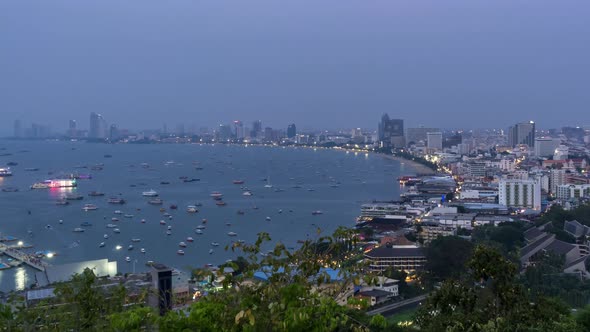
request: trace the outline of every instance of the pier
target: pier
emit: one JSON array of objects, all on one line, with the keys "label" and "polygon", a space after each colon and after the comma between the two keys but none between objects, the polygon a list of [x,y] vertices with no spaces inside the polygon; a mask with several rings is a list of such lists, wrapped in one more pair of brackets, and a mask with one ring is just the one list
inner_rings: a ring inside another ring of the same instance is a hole
[{"label": "pier", "polygon": [[45,271],[45,270],[49,265],[48,263],[44,262],[40,259],[29,254],[24,253],[18,248],[14,246],[9,246],[5,244],[0,242],[0,253],[2,253],[29,266],[41,271]]}]

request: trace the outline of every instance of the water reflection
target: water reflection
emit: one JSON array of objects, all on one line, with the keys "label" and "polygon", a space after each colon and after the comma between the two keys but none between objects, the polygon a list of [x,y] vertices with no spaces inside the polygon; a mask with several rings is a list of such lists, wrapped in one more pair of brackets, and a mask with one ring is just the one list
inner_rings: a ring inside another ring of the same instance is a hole
[{"label": "water reflection", "polygon": [[23,290],[25,289],[28,282],[28,276],[24,267],[19,267],[16,269],[15,278],[15,286],[16,290]]},{"label": "water reflection", "polygon": [[65,187],[61,188],[50,188],[49,190],[49,194],[51,198],[56,199],[60,199],[64,198],[68,195],[72,194],[76,188],[68,187]]}]

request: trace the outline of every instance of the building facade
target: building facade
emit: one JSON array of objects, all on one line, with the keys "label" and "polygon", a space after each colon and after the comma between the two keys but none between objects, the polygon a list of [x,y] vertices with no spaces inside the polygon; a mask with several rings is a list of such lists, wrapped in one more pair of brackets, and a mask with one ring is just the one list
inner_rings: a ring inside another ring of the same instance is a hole
[{"label": "building facade", "polygon": [[541,187],[538,180],[502,179],[499,184],[499,204],[501,204],[511,208],[520,208],[537,210],[541,210]]}]

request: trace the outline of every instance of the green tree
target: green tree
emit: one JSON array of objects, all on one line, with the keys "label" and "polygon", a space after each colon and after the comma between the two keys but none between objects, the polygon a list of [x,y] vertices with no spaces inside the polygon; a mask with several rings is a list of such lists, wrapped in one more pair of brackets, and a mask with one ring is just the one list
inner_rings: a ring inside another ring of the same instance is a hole
[{"label": "green tree", "polygon": [[434,281],[444,280],[450,278],[458,278],[465,272],[465,264],[470,256],[473,248],[473,244],[465,239],[455,236],[447,236],[445,237],[440,237],[432,241],[426,251],[427,262],[425,268],[430,279]]}]

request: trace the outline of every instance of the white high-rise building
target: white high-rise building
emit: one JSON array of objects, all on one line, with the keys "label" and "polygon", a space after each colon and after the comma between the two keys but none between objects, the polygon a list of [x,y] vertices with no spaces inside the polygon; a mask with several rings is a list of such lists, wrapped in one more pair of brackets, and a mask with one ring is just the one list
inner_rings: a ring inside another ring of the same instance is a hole
[{"label": "white high-rise building", "polygon": [[521,208],[537,210],[541,210],[541,187],[538,180],[528,180],[504,179],[499,182],[499,203],[508,207],[517,208]]},{"label": "white high-rise building", "polygon": [[567,146],[560,145],[555,149],[554,154],[553,160],[567,160],[569,155],[569,150]]},{"label": "white high-rise building", "polygon": [[427,133],[427,147],[429,151],[441,151],[442,149],[442,133],[440,132],[431,132]]},{"label": "white high-rise building", "polygon": [[536,157],[549,157],[554,155],[555,151],[560,144],[561,140],[557,138],[536,138],[535,140],[534,153]]},{"label": "white high-rise building", "polygon": [[549,186],[550,192],[554,194],[557,192],[557,188],[562,185],[566,184],[566,170],[564,169],[551,169],[549,175]]}]

